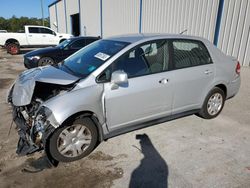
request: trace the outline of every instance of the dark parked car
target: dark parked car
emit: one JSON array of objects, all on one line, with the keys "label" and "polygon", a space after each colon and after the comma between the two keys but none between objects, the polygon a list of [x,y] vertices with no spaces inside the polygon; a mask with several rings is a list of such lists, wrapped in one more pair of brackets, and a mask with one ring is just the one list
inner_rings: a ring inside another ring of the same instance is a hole
[{"label": "dark parked car", "polygon": [[100,37],[75,37],[66,40],[54,47],[43,48],[29,52],[24,55],[24,65],[27,69],[32,68],[40,66],[51,65],[56,64],[62,61],[80,49],[89,44],[95,41],[100,39]]}]

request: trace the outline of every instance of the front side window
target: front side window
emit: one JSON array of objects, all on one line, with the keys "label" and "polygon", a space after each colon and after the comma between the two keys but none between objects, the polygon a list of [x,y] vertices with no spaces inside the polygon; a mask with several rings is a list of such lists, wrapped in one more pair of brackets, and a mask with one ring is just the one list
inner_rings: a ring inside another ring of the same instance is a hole
[{"label": "front side window", "polygon": [[130,43],[108,40],[99,40],[95,42],[80,50],[73,55],[66,59],[59,67],[62,70],[79,77],[84,78],[94,71],[103,64],[109,59],[128,45]]},{"label": "front side window", "polygon": [[202,42],[198,41],[190,40],[174,40],[172,44],[173,44],[173,60],[174,68],[177,69],[186,68],[194,66],[203,65],[207,64],[212,63],[211,58],[208,52],[208,51]]},{"label": "front side window", "polygon": [[127,73],[129,78],[151,74],[160,72],[168,70],[169,64],[169,60],[168,43],[164,40],[157,40],[140,45],[134,48],[123,55],[115,62],[111,65],[112,67],[112,72],[116,71],[117,70],[122,70]]}]

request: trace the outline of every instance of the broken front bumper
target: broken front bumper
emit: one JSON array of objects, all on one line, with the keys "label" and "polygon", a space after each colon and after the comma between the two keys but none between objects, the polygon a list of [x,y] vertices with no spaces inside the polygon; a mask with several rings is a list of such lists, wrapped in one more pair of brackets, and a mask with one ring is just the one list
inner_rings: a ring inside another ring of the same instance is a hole
[{"label": "broken front bumper", "polygon": [[19,137],[20,137],[18,142],[17,147],[16,153],[19,155],[25,155],[30,154],[41,149],[41,148],[34,143],[31,139],[30,134],[30,126],[26,121],[21,113],[20,108],[14,107],[13,108],[13,120],[15,123],[18,131]]},{"label": "broken front bumper", "polygon": [[17,127],[19,136],[20,136],[17,147],[17,151],[16,151],[18,155],[27,155],[35,152],[44,149],[46,142],[46,141],[48,137],[55,129],[50,123],[50,122],[47,117],[53,117],[52,112],[47,108],[43,106],[39,109],[35,118],[31,119],[28,115],[29,114],[25,114],[25,110],[23,110],[23,107],[17,107],[13,106],[13,120],[15,123]]}]

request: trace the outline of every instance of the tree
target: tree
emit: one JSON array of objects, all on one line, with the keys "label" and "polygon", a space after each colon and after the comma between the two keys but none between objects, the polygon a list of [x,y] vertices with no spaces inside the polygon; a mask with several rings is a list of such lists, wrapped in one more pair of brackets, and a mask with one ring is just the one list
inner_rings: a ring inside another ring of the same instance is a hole
[{"label": "tree", "polygon": [[[11,18],[7,19],[0,17],[0,30],[7,30],[9,32],[19,32],[24,30],[24,26],[27,25],[42,25],[42,19],[34,18],[23,17],[17,18],[14,14]],[[45,26],[49,27],[49,18],[45,18],[44,21]]]}]

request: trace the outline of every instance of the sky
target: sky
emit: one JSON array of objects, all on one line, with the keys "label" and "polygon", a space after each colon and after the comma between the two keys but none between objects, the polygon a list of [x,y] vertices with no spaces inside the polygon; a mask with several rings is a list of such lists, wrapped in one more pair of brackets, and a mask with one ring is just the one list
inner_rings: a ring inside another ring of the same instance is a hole
[{"label": "sky", "polygon": [[0,0],[0,17],[9,18],[13,16],[14,14],[16,17],[20,17],[22,16],[27,17],[31,17],[42,18],[41,3],[41,1],[43,2],[44,12],[44,16],[45,18],[49,16],[48,11],[48,5],[54,2],[55,0]]}]

